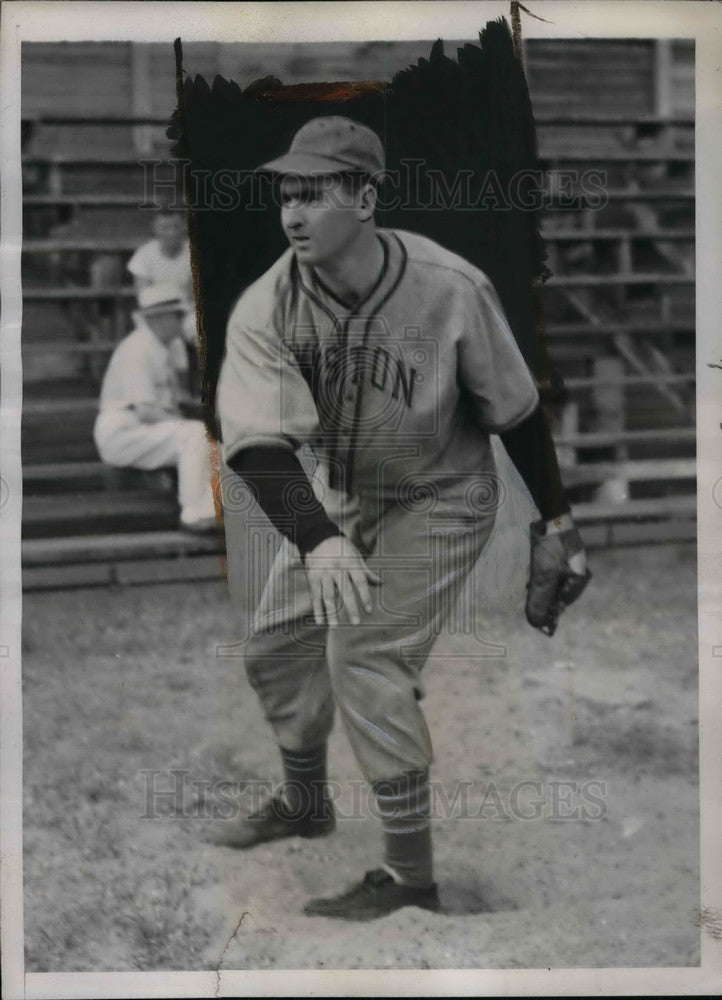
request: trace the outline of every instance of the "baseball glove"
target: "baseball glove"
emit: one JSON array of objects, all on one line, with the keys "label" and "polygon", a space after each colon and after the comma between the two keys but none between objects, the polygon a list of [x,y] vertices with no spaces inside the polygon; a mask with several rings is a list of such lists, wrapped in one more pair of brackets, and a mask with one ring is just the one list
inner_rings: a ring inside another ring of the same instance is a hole
[{"label": "baseball glove", "polygon": [[559,533],[547,534],[544,520],[530,524],[531,561],[529,582],[527,586],[526,616],[529,624],[550,636],[554,634],[561,611],[579,597],[586,587],[592,575],[588,567],[583,575],[571,570],[568,560],[573,555],[583,550],[583,543],[575,527]]}]

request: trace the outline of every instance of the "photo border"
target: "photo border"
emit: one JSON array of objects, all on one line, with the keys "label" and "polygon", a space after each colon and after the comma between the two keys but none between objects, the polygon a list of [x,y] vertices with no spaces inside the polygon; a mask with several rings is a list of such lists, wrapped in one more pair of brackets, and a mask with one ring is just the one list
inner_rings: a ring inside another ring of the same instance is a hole
[{"label": "photo border", "polygon": [[[0,285],[2,303],[0,412],[3,500],[0,510],[0,599],[1,603],[0,682],[1,892],[3,997],[167,997],[243,995],[499,995],[718,994],[722,980],[722,940],[701,922],[701,967],[508,970],[261,971],[25,974],[23,960],[21,606],[20,556],[22,480],[20,441],[22,374],[20,336],[22,313],[20,262],[22,231],[22,189],[20,159],[20,46],[22,41],[107,41],[168,42],[179,35],[183,41],[256,42],[421,39],[436,38],[441,27],[447,39],[473,38],[489,19],[510,15],[508,3],[486,2],[264,3],[71,2],[5,1],[1,10],[0,79],[2,94],[0,153],[2,167]],[[647,0],[563,2],[528,0],[529,11],[544,21],[522,12],[523,38],[691,38],[695,40],[696,117],[698,613],[700,729],[701,911],[722,916],[722,870],[720,863],[722,740],[718,706],[722,705],[722,506],[722,430],[722,372],[709,366],[721,358],[718,331],[720,272],[722,264],[722,142],[722,10],[718,3]]]}]

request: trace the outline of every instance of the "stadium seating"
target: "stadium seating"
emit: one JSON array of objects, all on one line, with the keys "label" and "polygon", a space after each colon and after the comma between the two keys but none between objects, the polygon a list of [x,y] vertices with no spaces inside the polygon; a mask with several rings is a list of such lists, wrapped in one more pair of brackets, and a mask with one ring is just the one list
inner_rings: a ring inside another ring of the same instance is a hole
[{"label": "stadium seating", "polygon": [[[586,100],[562,114],[545,96],[556,71],[543,44],[534,49],[525,49],[548,185],[544,229],[553,274],[545,294],[546,330],[553,358],[564,375],[571,402],[556,428],[564,476],[591,544],[688,537],[694,534],[694,124],[689,111],[656,115],[619,101],[601,112]],[[56,114],[30,117],[25,123],[23,285],[24,310],[23,339],[24,586],[31,587],[213,576],[220,572],[218,539],[195,539],[175,530],[177,515],[173,485],[167,474],[110,474],[99,461],[91,437],[100,380],[112,348],[128,330],[134,294],[124,267],[131,253],[148,235],[148,213],[143,211],[143,170],[131,139],[142,127],[151,152],[165,149],[164,118],[100,114],[80,120]],[[589,171],[604,172],[603,205],[590,209],[584,186]],[[92,126],[95,142],[86,155],[73,139]],[[623,491],[612,503],[604,485],[612,483]]]}]

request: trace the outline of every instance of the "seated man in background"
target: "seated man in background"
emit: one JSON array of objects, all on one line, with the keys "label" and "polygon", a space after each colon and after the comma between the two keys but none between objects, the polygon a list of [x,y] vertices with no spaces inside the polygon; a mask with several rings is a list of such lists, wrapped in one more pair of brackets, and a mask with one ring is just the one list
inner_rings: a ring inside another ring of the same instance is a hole
[{"label": "seated man in background", "polygon": [[[142,244],[135,252],[128,263],[127,268],[132,275],[137,295],[144,288],[158,284],[174,284],[184,303],[182,334],[183,342],[174,343],[171,349],[172,363],[186,382],[198,372],[196,326],[189,241],[183,212],[161,207],[152,219],[152,239]],[[188,346],[193,350],[189,357]]]},{"label": "seated man in background", "polygon": [[139,292],[139,309],[134,315],[136,327],[115,349],[104,377],[100,397],[100,410],[94,426],[94,438],[102,460],[111,465],[149,470],[172,466],[178,469],[178,497],[181,509],[181,526],[189,530],[209,530],[215,527],[215,509],[211,485],[210,452],[204,425],[200,420],[183,418],[182,409],[188,402],[178,384],[169,353],[170,346],[181,334],[185,304],[174,284],[144,286]]},{"label": "seated man in background", "polygon": [[127,266],[133,277],[137,293],[149,285],[160,284],[173,284],[177,286],[182,298],[190,300],[192,296],[192,277],[190,261],[190,249],[183,212],[160,209],[153,218],[152,227],[153,238],[140,246],[132,256]]}]

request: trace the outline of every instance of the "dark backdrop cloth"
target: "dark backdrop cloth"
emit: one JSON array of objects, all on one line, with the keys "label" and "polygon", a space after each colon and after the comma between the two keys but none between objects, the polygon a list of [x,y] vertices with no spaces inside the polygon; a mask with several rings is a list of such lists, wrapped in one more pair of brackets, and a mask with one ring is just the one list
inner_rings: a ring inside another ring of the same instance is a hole
[{"label": "dark backdrop cloth", "polygon": [[511,35],[505,19],[489,22],[479,36],[480,43],[459,47],[456,60],[445,56],[441,40],[434,43],[429,57],[395,75],[389,86],[324,84],[285,87],[273,77],[262,79],[244,90],[217,75],[211,87],[201,76],[183,78],[179,104],[168,131],[173,154],[185,160],[184,178],[196,268],[196,304],[202,317],[204,414],[209,427],[218,436],[214,405],[215,389],[223,355],[227,318],[239,294],[277,259],[288,245],[280,226],[280,210],[268,177],[253,176],[253,168],[286,152],[297,129],[313,117],[340,114],[365,123],[380,134],[391,179],[382,184],[378,225],[421,232],[485,270],[497,290],[518,344],[542,391],[554,383],[538,321],[538,286],[548,275],[545,249],[539,233],[539,201],[542,188],[531,103],[522,66],[514,55]]}]

